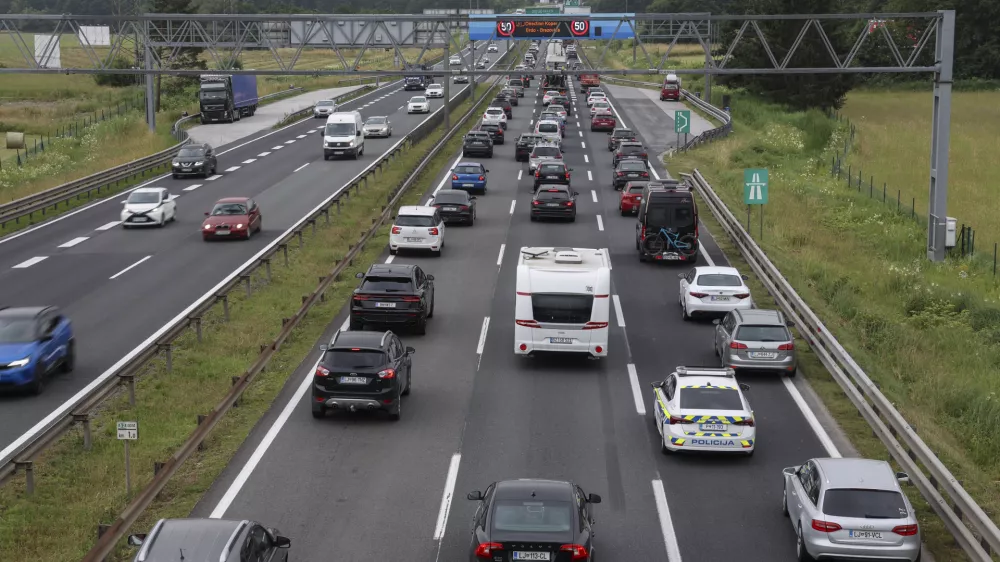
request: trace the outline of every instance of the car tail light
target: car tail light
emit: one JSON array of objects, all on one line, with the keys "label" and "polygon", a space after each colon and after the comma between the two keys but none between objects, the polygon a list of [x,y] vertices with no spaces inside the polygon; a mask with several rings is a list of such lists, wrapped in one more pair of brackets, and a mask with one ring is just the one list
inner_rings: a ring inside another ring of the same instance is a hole
[{"label": "car tail light", "polygon": [[741,293],[733,295],[737,298],[742,299],[744,299],[750,297],[750,294],[748,293]]},{"label": "car tail light", "polygon": [[396,375],[395,369],[389,369],[382,370],[378,374],[378,378],[383,380],[388,379],[394,379]]},{"label": "car tail light", "polygon": [[790,342],[783,344],[779,345],[778,350],[783,351],[793,351],[794,349],[794,342]]},{"label": "car tail light", "polygon": [[522,351],[526,351],[527,347],[525,343],[524,345],[523,343],[519,345],[519,349]]},{"label": "car tail light", "polygon": [[431,228],[429,228],[428,231],[429,235],[435,236],[439,235],[439,229],[435,227]]},{"label": "car tail light", "polygon": [[534,205],[541,205],[542,203],[541,201],[537,200],[533,200],[532,203]]},{"label": "car tail light", "polygon": [[647,158],[648,156],[648,154],[646,153],[642,153],[640,156],[643,158]]},{"label": "car tail light", "polygon": [[622,177],[625,176],[625,172],[616,172],[618,177]]},{"label": "car tail light", "polygon": [[607,328],[609,324],[608,322],[588,322],[584,325],[583,330],[590,330]]},{"label": "car tail light", "polygon": [[371,298],[370,296],[366,295],[356,295],[352,298],[356,301],[361,301],[370,300]]},{"label": "car tail light", "polygon": [[649,177],[649,173],[647,172],[642,172],[642,177],[648,178]]},{"label": "car tail light", "polygon": [[554,158],[558,159],[562,159],[562,154],[559,154]]},{"label": "car tail light", "polygon": [[568,171],[565,175],[565,179],[568,180],[570,180],[571,175]]},{"label": "car tail light", "polygon": [[603,347],[601,346],[597,346],[596,345],[595,350],[598,353],[602,353],[603,351]]},{"label": "car tail light", "polygon": [[560,552],[570,552],[572,556],[571,560],[585,560],[588,558],[588,554],[587,550],[584,546],[576,544],[567,544],[560,547]]},{"label": "car tail light", "polygon": [[913,536],[918,533],[919,529],[917,524],[910,525],[903,525],[894,527],[892,530],[893,533],[903,536]]},{"label": "car tail light", "polygon": [[566,204],[567,207],[572,207],[574,206],[574,202],[572,201],[567,201]]},{"label": "car tail light", "polygon": [[708,294],[707,293],[693,292],[689,292],[689,295],[696,298],[703,298],[708,296]]},{"label": "car tail light", "polygon": [[469,206],[465,205],[461,205],[459,208],[460,210],[465,211],[469,210]]},{"label": "car tail light", "polygon": [[394,225],[391,229],[391,233],[394,234],[400,234],[401,232],[401,227],[395,226]]},{"label": "car tail light", "polygon": [[671,425],[688,424],[693,422],[685,418],[678,416],[670,416],[669,420],[669,424]]},{"label": "car tail light", "polygon": [[536,170],[535,175],[536,178],[539,178],[540,176],[540,170]]},{"label": "car tail light", "polygon": [[730,349],[748,349],[748,345],[738,342],[733,341],[730,345]]},{"label": "car tail light", "polygon": [[523,320],[519,319],[515,321],[517,325],[530,328],[541,328],[540,324],[536,321],[532,319],[533,320]]},{"label": "car tail light", "polygon": [[754,419],[751,417],[734,423],[733,425],[740,425],[753,427],[755,424]]},{"label": "car tail light", "polygon": [[492,542],[488,542],[486,543],[480,543],[475,551],[475,557],[482,558],[491,559],[494,552],[497,551],[504,551],[502,543]]},{"label": "car tail light", "polygon": [[460,177],[456,174],[455,173],[452,177],[453,180],[458,180],[459,178]]},{"label": "car tail light", "polygon": [[479,181],[485,181],[485,176],[481,175],[479,177]]},{"label": "car tail light", "polygon": [[822,532],[832,532],[837,531],[842,529],[841,525],[833,522],[823,521],[824,520],[813,519],[811,525],[814,530]]},{"label": "car tail light", "polygon": [[403,297],[401,298],[402,302],[419,302],[421,301],[420,297],[414,296],[406,296],[408,297]]},{"label": "car tail light", "polygon": [[330,372],[329,370],[322,366],[317,366],[315,373],[314,373],[316,377],[325,377],[329,376]]}]

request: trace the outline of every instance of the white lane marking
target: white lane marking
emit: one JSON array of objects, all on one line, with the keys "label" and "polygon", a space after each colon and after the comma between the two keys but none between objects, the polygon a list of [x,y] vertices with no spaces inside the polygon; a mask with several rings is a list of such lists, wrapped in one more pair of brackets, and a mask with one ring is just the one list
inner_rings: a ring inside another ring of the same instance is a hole
[{"label": "white lane marking", "polygon": [[205,179],[207,180],[205,181],[214,181],[222,177],[222,175],[217,174]]},{"label": "white lane marking", "polygon": [[285,144],[288,145],[293,143],[296,142],[296,139],[291,139],[287,141],[286,140]]},{"label": "white lane marking", "polygon": [[485,346],[488,329],[490,321],[490,317],[486,316],[482,324],[480,337],[477,346],[477,355],[482,355]]},{"label": "white lane marking", "polygon": [[530,120],[529,121],[529,126],[533,126],[533,119],[532,119]]},{"label": "white lane marking", "polygon": [[267,156],[271,154],[271,152],[267,151],[258,154],[259,159]]},{"label": "white lane marking", "polygon": [[594,202],[597,203],[598,201],[596,190],[591,190],[593,203]]},{"label": "white lane marking", "polygon": [[350,320],[350,316],[348,315],[339,329],[339,331],[349,331]]},{"label": "white lane marking", "polygon": [[265,435],[212,512],[209,517],[219,519],[224,515],[279,433],[288,420],[295,409],[303,400],[305,394],[311,389],[313,374],[322,356],[317,360],[311,371],[307,372],[304,379],[289,400],[271,427]]},{"label": "white lane marking", "polygon": [[307,134],[311,134],[316,132],[316,129],[311,129],[307,131]]},{"label": "white lane marking", "polygon": [[233,166],[229,168],[223,171],[227,172],[232,172],[236,171],[240,169],[240,166]]},{"label": "white lane marking", "polygon": [[518,173],[517,181],[520,181],[522,178],[523,173],[523,169],[521,170],[519,170]]},{"label": "white lane marking", "polygon": [[95,230],[100,231],[106,231],[111,229],[121,224],[121,221],[113,221],[96,228]]},{"label": "white lane marking", "polygon": [[60,248],[70,248],[79,244],[89,239],[89,237],[78,237],[69,241],[58,246]]},{"label": "white lane marking", "polygon": [[33,257],[27,260],[16,265],[12,266],[12,268],[27,268],[40,262],[46,259],[49,256],[43,256],[39,257]]},{"label": "white lane marking", "polygon": [[830,457],[841,458],[842,455],[837,448],[832,439],[822,426],[815,414],[811,409],[801,394],[788,377],[781,377],[784,385],[806,420],[817,436],[827,453]]},{"label": "white lane marking", "polygon": [[445,533],[447,521],[452,501],[458,473],[461,457],[461,453],[455,453],[451,459],[447,475],[439,513],[435,528],[434,539],[440,541],[443,537]]},{"label": "white lane marking", "polygon": [[659,520],[666,550],[667,558],[670,562],[681,562],[681,558],[678,541],[674,529],[662,481],[658,479],[652,481],[652,485],[655,502],[659,516]]},{"label": "white lane marking", "polygon": [[581,142],[582,148],[586,149],[586,144],[585,142]]},{"label": "white lane marking", "polygon": [[604,227],[602,217],[600,214],[596,215],[599,231],[604,231]]},{"label": "white lane marking", "polygon": [[588,179],[589,181],[593,181],[593,177],[591,169],[587,171]]},{"label": "white lane marking", "polygon": [[394,260],[395,256],[393,255],[389,255],[386,259],[384,263],[387,264],[391,264]]},{"label": "white lane marking", "polygon": [[585,162],[585,163],[589,163],[589,156],[585,154],[584,156]]},{"label": "white lane marking", "polygon": [[309,163],[306,163],[301,166],[293,170],[293,173],[301,170],[309,165]]},{"label": "white lane marking", "polygon": [[304,133],[303,135],[299,135],[295,138],[300,139],[305,138],[306,136]]},{"label": "white lane marking", "polygon": [[502,262],[505,250],[505,244],[501,244],[497,262],[498,267],[502,266]]},{"label": "white lane marking", "polygon": [[715,263],[705,248],[703,244],[699,244],[699,251],[709,265],[709,266],[714,267]]},{"label": "white lane marking", "polygon": [[431,198],[430,196],[425,204],[425,206],[430,206],[434,200],[434,199],[433,195]]},{"label": "white lane marking", "polygon": [[256,158],[250,158],[252,159],[248,159],[242,162],[242,164],[250,164],[256,161]]},{"label": "white lane marking", "polygon": [[516,204],[516,198],[514,201],[513,199],[510,208],[510,213],[511,215],[515,212],[514,211]]},{"label": "white lane marking", "polygon": [[577,121],[576,124],[577,127],[580,127],[581,126],[579,121]]},{"label": "white lane marking", "polygon": [[455,168],[462,159],[462,155],[460,154],[451,165],[448,169],[441,181],[432,193],[436,196],[436,195],[444,186],[447,181],[449,181],[452,174],[451,170]]},{"label": "white lane marking", "polygon": [[578,131],[579,135],[582,139],[583,136],[583,132],[582,131]]},{"label": "white lane marking", "polygon": [[397,109],[400,110],[401,110],[405,107],[403,106],[401,106]]},{"label": "white lane marking", "polygon": [[152,255],[148,255],[115,274],[108,279],[113,280],[115,279],[144,262],[152,258]]},{"label": "white lane marking", "polygon": [[650,170],[654,178],[654,179],[659,180],[661,179],[657,172],[650,165]]},{"label": "white lane marking", "polygon": [[193,185],[183,188],[184,191],[192,191],[202,186],[202,184],[193,184]]},{"label": "white lane marking", "polygon": [[277,146],[272,147],[272,150],[279,150],[283,148],[284,147],[279,145]]},{"label": "white lane marking", "polygon": [[621,307],[619,295],[615,294],[616,295],[612,295],[614,308],[615,310],[618,326],[623,328],[626,327],[623,314]]},{"label": "white lane marking", "polygon": [[634,402],[637,413],[642,416],[646,415],[645,407],[638,379],[636,368],[634,364],[631,363],[627,364],[627,369]]}]

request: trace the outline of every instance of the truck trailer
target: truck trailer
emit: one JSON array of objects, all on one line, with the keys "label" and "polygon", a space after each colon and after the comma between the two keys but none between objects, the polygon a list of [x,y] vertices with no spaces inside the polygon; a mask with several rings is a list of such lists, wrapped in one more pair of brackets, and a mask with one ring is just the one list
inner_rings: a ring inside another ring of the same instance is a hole
[{"label": "truck trailer", "polygon": [[257,84],[257,77],[253,75],[201,75],[200,80],[199,101],[202,124],[213,122],[226,122],[231,123],[239,120],[245,116],[250,116],[255,113],[259,103]]}]

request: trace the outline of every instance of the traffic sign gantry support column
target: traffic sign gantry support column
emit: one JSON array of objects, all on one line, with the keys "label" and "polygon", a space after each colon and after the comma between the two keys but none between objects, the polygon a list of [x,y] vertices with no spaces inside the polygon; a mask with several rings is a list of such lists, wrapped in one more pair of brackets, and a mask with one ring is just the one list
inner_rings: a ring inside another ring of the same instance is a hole
[{"label": "traffic sign gantry support column", "polygon": [[946,254],[945,240],[946,236],[950,130],[955,28],[955,11],[940,10],[941,18],[937,31],[936,54],[935,60],[939,63],[941,69],[934,75],[933,96],[933,112],[931,146],[927,245],[927,257],[932,261],[944,261]]}]

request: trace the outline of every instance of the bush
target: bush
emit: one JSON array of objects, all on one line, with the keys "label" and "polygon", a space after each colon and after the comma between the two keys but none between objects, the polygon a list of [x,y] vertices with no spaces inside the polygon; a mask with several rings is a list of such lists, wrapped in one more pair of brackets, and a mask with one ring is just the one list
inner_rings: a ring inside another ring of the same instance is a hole
[{"label": "bush", "polygon": [[[132,75],[118,74],[97,74],[93,76],[96,84],[100,86],[115,87],[119,88],[132,86],[136,84],[136,76]],[[113,69],[120,69],[124,70],[133,68],[133,64],[128,60],[122,57],[116,57],[109,66]]]}]

